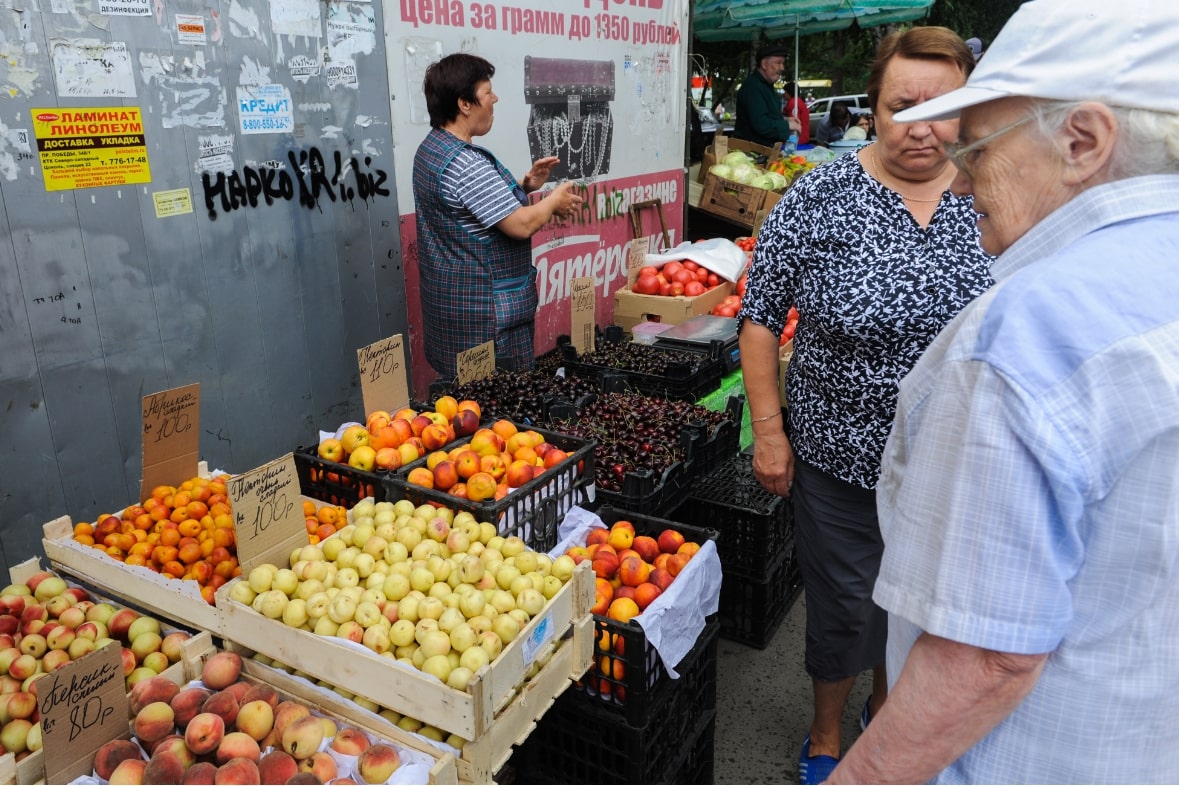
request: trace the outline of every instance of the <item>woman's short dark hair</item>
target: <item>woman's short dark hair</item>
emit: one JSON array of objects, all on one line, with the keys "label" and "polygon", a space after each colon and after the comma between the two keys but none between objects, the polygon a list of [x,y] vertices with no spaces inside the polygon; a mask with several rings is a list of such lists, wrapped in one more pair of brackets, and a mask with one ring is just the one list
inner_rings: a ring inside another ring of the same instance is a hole
[{"label": "woman's short dark hair", "polygon": [[466,53],[456,53],[447,56],[429,65],[426,69],[423,86],[431,127],[440,128],[455,119],[459,112],[458,101],[462,99],[472,103],[477,102],[476,90],[479,83],[490,80],[495,72],[495,67],[484,58]]},{"label": "woman's short dark hair", "polygon": [[851,113],[849,107],[843,103],[835,103],[831,108],[829,115],[831,128],[841,128],[848,124],[851,117]]},{"label": "woman's short dark hair", "polygon": [[898,56],[916,59],[943,60],[958,66],[965,80],[975,68],[975,59],[970,49],[954,31],[941,26],[920,26],[890,34],[882,40],[870,69],[870,73],[866,92],[873,112],[878,112],[878,102],[885,70],[892,59]]}]

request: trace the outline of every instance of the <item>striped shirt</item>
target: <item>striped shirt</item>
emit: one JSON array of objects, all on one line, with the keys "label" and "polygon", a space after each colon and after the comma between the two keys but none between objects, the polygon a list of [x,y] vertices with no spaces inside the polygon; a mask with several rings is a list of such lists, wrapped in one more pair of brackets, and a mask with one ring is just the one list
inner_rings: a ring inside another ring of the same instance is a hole
[{"label": "striped shirt", "polygon": [[454,159],[441,176],[444,202],[456,211],[457,219],[464,229],[481,238],[486,238],[498,231],[494,226],[521,207],[521,203],[505,183],[489,159],[470,148],[464,148]]},{"label": "striped shirt", "polygon": [[1179,751],[1174,726],[1179,713],[1179,267],[1179,176],[1149,176],[1091,188],[1043,220],[998,259],[992,269],[998,284],[968,307],[937,339],[901,385],[896,419],[884,455],[877,502],[885,552],[873,599],[889,612],[888,674],[894,682],[921,631],[977,647],[1018,654],[1050,654],[1035,688],[1013,713],[938,777],[942,783],[1179,783]]}]

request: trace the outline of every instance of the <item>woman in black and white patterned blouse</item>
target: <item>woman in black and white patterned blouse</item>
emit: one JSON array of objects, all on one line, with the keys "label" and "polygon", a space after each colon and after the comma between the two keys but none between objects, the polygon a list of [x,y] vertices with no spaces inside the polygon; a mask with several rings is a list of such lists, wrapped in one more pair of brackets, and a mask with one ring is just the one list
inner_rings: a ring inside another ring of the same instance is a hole
[{"label": "woman in black and white patterned blouse", "polygon": [[[755,476],[770,492],[793,497],[797,546],[807,603],[806,667],[813,680],[816,713],[799,759],[801,781],[819,783],[834,766],[841,752],[840,717],[858,673],[875,668],[874,686],[860,718],[866,724],[888,694],[883,665],[887,617],[870,599],[882,552],[874,495],[883,448],[892,424],[899,382],[934,337],[963,307],[991,285],[990,258],[981,250],[972,200],[949,191],[957,171],[942,149],[942,141],[957,140],[957,122],[898,124],[891,119],[900,110],[962,86],[975,63],[960,37],[944,27],[920,27],[886,37],[877,53],[867,90],[876,121],[878,141],[814,170],[794,184],[761,227],[741,313],[740,344],[745,385],[753,422]],[[777,387],[777,340],[792,304],[800,314],[787,380],[788,424],[780,416]]]}]

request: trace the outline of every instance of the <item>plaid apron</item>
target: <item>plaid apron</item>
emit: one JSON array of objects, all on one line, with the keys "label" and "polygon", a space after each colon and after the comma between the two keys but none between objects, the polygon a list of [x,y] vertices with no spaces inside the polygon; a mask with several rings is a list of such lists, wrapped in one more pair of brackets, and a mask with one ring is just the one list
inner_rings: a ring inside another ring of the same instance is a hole
[{"label": "plaid apron", "polygon": [[466,231],[442,198],[441,175],[449,163],[465,146],[487,157],[524,206],[528,200],[513,177],[487,149],[468,144],[443,130],[432,129],[420,146],[414,160],[413,184],[417,213],[417,228],[424,343],[427,362],[445,378],[456,375],[455,354],[494,339],[498,366],[508,369],[530,368],[534,362],[534,321],[538,300],[530,239],[515,240],[497,231],[484,240]]}]

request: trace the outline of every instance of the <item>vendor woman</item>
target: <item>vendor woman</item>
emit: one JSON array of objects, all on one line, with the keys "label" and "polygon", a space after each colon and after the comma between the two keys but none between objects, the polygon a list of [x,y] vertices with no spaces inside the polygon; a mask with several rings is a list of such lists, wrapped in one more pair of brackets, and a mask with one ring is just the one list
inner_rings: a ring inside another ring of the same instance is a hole
[{"label": "vendor woman", "polygon": [[456,354],[494,339],[497,366],[512,370],[532,367],[534,359],[534,319],[538,300],[530,237],[551,219],[572,216],[583,200],[571,190],[572,182],[563,183],[531,205],[526,195],[544,185],[558,158],[539,158],[519,183],[490,151],[473,143],[473,139],[491,131],[497,97],[492,89],[493,64],[480,57],[462,53],[446,56],[427,68],[423,87],[432,128],[416,152],[413,170],[425,352],[428,363],[445,378],[456,375]]}]

